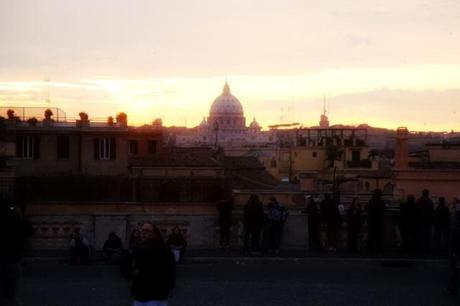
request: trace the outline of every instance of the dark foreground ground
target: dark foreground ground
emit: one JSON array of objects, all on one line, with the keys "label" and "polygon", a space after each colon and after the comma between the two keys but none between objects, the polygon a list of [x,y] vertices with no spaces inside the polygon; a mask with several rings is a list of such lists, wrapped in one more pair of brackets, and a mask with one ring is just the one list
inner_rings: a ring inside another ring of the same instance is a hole
[{"label": "dark foreground ground", "polygon": [[[459,305],[460,303],[444,291],[448,271],[448,267],[444,262],[435,260],[415,261],[411,263],[395,261],[383,261],[375,259],[343,259],[339,258],[327,259],[310,258],[297,260],[293,259],[272,260],[267,258],[257,259],[223,259],[203,258],[187,262],[177,267],[177,284],[169,305],[346,305]],[[73,266],[50,261],[46,262],[30,262],[24,271],[23,286],[23,305],[45,305],[49,306],[80,305],[130,305],[129,284],[120,275],[117,267],[98,264],[83,266]]]}]

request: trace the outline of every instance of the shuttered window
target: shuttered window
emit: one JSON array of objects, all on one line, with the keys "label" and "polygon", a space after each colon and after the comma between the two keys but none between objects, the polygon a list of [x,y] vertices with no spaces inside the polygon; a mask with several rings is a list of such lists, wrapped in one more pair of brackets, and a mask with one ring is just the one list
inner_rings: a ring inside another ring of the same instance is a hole
[{"label": "shuttered window", "polygon": [[39,159],[40,155],[40,140],[39,136],[17,136],[16,141],[16,156],[20,158],[27,159]]},{"label": "shuttered window", "polygon": [[94,141],[94,155],[95,159],[100,160],[116,160],[116,142],[115,138],[95,138]]}]

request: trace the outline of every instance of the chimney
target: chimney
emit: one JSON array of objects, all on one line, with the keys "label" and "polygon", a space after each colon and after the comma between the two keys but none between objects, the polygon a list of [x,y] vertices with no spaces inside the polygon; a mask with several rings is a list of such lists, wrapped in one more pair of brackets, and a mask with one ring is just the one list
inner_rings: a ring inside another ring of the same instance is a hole
[{"label": "chimney", "polygon": [[395,170],[404,170],[408,169],[408,154],[409,156],[408,146],[409,130],[405,127],[398,127],[396,133],[396,139],[395,162]]}]

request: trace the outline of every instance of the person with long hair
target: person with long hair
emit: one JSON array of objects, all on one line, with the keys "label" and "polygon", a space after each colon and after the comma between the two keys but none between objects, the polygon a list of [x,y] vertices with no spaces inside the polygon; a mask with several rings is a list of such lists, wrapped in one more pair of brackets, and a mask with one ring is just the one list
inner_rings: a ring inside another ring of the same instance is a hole
[{"label": "person with long hair", "polygon": [[167,248],[160,231],[152,222],[145,222],[140,229],[140,240],[139,244],[132,252],[126,261],[122,268],[125,276],[132,279],[132,283],[131,290],[134,301],[132,306],[148,306],[153,305],[166,306],[172,289],[174,288],[175,278],[175,266],[173,254]]}]

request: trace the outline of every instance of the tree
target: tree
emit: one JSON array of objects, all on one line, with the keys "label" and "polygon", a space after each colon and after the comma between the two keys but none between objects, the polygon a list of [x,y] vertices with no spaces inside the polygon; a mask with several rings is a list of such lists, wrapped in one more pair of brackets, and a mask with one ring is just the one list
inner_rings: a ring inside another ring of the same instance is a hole
[{"label": "tree", "polygon": [[45,119],[50,120],[53,115],[53,111],[52,113],[51,109],[46,109],[44,113]]},{"label": "tree", "polygon": [[8,109],[7,112],[8,119],[14,119],[15,115],[15,111],[11,109]]},{"label": "tree", "polygon": [[81,122],[82,121],[87,121],[88,119],[88,114],[84,112],[80,112],[79,114]]},{"label": "tree", "polygon": [[117,122],[127,122],[127,114],[123,112],[119,112],[121,113],[117,114],[116,118]]},{"label": "tree", "polygon": [[37,118],[33,117],[31,119],[30,117],[27,121],[27,123],[31,126],[36,126],[36,125],[38,122]]},{"label": "tree", "polygon": [[121,126],[126,127],[127,125],[127,114],[123,112],[119,112],[121,113],[117,114],[116,119],[117,123]]},{"label": "tree", "polygon": [[327,159],[329,163],[329,167],[332,168],[334,165],[334,161],[340,159],[343,153],[343,149],[339,148],[338,146],[332,145],[328,145],[326,151],[326,159]]},{"label": "tree", "polygon": [[114,124],[114,118],[111,116],[110,115],[107,119],[107,123],[109,126],[113,126]]}]

